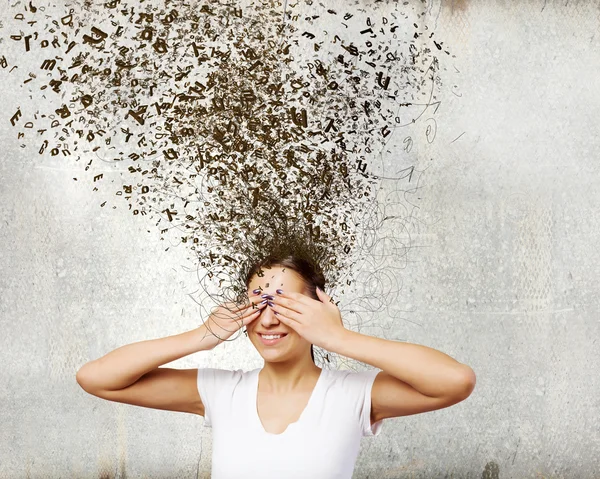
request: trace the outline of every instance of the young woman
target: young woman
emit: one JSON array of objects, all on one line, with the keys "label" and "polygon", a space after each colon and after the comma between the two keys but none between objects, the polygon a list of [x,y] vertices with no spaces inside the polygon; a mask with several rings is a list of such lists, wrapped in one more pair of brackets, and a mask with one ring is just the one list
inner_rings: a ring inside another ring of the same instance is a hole
[{"label": "young woman", "polygon": [[[316,479],[351,478],[362,437],[379,435],[383,419],[420,413],[448,407],[467,398],[475,386],[475,376],[471,368],[434,349],[415,344],[386,340],[357,333],[344,328],[339,310],[323,290],[325,278],[310,261],[291,256],[268,258],[251,268],[246,279],[249,301],[246,305],[225,304],[216,309],[202,327],[178,335],[126,345],[82,367],[77,374],[77,381],[85,391],[103,399],[146,407],[204,415],[205,425],[213,427],[212,477],[216,479],[233,478],[312,478]],[[231,336],[244,325],[250,340],[264,360],[264,367],[247,372],[208,368],[178,370],[159,366],[195,352],[211,349]],[[381,369],[360,372],[320,369],[314,362],[312,344]]]}]

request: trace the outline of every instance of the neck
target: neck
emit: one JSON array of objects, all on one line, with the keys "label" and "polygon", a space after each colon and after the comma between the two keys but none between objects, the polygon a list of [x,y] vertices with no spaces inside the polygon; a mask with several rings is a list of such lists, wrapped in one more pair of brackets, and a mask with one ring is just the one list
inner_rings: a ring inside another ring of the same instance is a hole
[{"label": "neck", "polygon": [[321,372],[321,368],[317,367],[308,354],[302,360],[277,362],[269,362],[265,361],[263,368],[260,372],[261,384],[265,388],[265,392],[280,394],[291,393],[309,387],[313,387]]}]

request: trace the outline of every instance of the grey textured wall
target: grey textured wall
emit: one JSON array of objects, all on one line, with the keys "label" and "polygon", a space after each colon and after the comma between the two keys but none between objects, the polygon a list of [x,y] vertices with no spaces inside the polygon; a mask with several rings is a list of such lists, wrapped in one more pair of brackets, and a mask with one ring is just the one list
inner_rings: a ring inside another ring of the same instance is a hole
[{"label": "grey textured wall", "polygon": [[[364,439],[355,478],[600,478],[600,411],[598,291],[600,272],[596,241],[600,230],[599,151],[600,8],[598,2],[443,2],[428,2],[423,21],[455,56],[443,60],[446,67],[435,142],[426,142],[425,122],[414,124],[412,152],[403,151],[404,134],[393,137],[382,160],[389,172],[397,158],[408,155],[422,171],[416,187],[403,196],[411,216],[405,227],[413,246],[401,275],[403,288],[390,313],[395,319],[385,336],[434,347],[473,367],[478,383],[471,397],[456,406],[425,414],[386,420],[381,437]],[[0,68],[2,102],[0,177],[0,413],[0,478],[135,477],[209,477],[211,433],[202,418],[106,402],[83,393],[74,379],[80,365],[124,344],[184,332],[201,324],[198,307],[187,295],[195,289],[194,276],[183,271],[184,251],[160,240],[155,226],[123,209],[102,210],[98,193],[80,180],[85,162],[37,154],[38,141],[23,149],[9,119],[28,99],[15,72]],[[256,368],[263,362],[244,336],[209,353],[199,353],[169,364],[174,367]],[[13,18],[15,10],[5,8],[0,15],[0,55],[13,58],[17,43],[8,37],[28,29]],[[45,58],[39,49],[19,58],[19,68],[25,70]],[[387,182],[380,195],[393,194],[394,182]],[[367,3],[347,9],[372,8]]]}]

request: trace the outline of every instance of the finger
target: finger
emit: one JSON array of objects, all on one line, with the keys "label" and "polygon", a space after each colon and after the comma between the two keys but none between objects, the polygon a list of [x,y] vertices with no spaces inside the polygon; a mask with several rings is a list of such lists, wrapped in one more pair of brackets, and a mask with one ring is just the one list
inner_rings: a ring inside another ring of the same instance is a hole
[{"label": "finger", "polygon": [[239,303],[234,303],[239,309],[243,309],[243,308],[248,306],[249,305],[260,303],[262,299],[259,294],[253,294],[251,295],[246,295],[243,300]]},{"label": "finger", "polygon": [[287,297],[278,296],[274,296],[274,300],[270,300],[273,304],[280,305],[286,308],[291,311],[293,311],[300,314],[307,313],[307,307],[308,305],[302,302],[294,300],[293,298]]},{"label": "finger", "polygon": [[241,304],[229,303],[230,304],[235,304],[235,306],[230,309],[227,309],[227,312],[237,317],[243,316],[246,314],[264,306],[260,304],[260,301],[250,301],[252,302],[239,303]]},{"label": "finger", "polygon": [[279,312],[275,315],[281,322],[287,326],[291,327],[294,331],[298,332],[296,328],[300,324],[296,321],[295,321],[284,314]]},{"label": "finger", "polygon": [[284,316],[290,320],[294,321],[298,323],[301,323],[302,314],[295,311],[284,306],[280,304],[274,304],[269,307],[277,313],[277,317]]},{"label": "finger", "polygon": [[[316,300],[304,294],[296,292],[287,292],[280,289],[277,291],[276,298],[282,298],[286,299],[303,304],[309,305]],[[281,291],[281,293],[278,292]]]},{"label": "finger", "polygon": [[220,313],[218,312],[224,311],[223,310],[233,314],[237,313],[239,311],[243,310],[247,305],[247,303],[225,302],[215,307],[215,312]]},{"label": "finger", "polygon": [[259,296],[253,296],[247,299],[249,300],[245,303],[246,307],[250,306],[251,307],[258,307],[264,300],[265,299]]},{"label": "finger", "polygon": [[260,302],[249,304],[251,305],[247,306],[246,310],[250,312],[253,312],[257,310],[261,310],[265,308],[267,305],[267,303],[265,302],[260,301]]},{"label": "finger", "polygon": [[246,318],[251,315],[256,311],[262,311],[264,308],[258,308],[246,307],[242,310],[230,311],[221,309],[216,311],[211,315],[216,319],[215,323],[221,328],[228,331],[233,327],[235,330],[235,326],[229,325],[232,323],[239,326],[243,325]]},{"label": "finger", "polygon": [[323,303],[327,304],[329,303],[333,303],[332,298],[331,296],[330,296],[318,287],[316,289],[316,293],[317,295]]},{"label": "finger", "polygon": [[243,316],[246,306],[240,308],[236,306],[232,306],[233,303],[224,303],[212,311],[211,315],[216,318],[220,320],[225,320],[229,319]]},{"label": "finger", "polygon": [[253,315],[257,317],[267,304],[258,304],[256,305],[252,305],[248,306],[244,309],[235,313],[233,319],[235,321],[240,321],[244,322],[247,318]]},{"label": "finger", "polygon": [[255,312],[249,315],[244,322],[246,326],[250,324],[254,321],[259,317],[262,310],[255,310]]}]

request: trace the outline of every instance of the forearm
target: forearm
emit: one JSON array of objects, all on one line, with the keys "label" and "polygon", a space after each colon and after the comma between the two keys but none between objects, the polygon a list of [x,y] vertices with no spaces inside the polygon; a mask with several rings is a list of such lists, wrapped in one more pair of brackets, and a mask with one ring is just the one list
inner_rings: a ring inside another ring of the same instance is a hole
[{"label": "forearm", "polygon": [[157,339],[140,341],[120,347],[95,360],[88,362],[81,367],[76,376],[78,383],[87,389],[94,389],[115,390],[124,388],[132,384],[145,374],[163,365],[197,352],[214,348],[218,342],[217,338],[213,335],[203,325],[193,330],[175,335]]},{"label": "forearm", "polygon": [[475,375],[470,367],[459,362],[438,350],[417,344],[395,341],[364,335],[347,329],[343,334],[332,343],[329,350],[347,357],[372,365],[409,384],[423,394],[433,397],[462,395],[474,387]]}]

